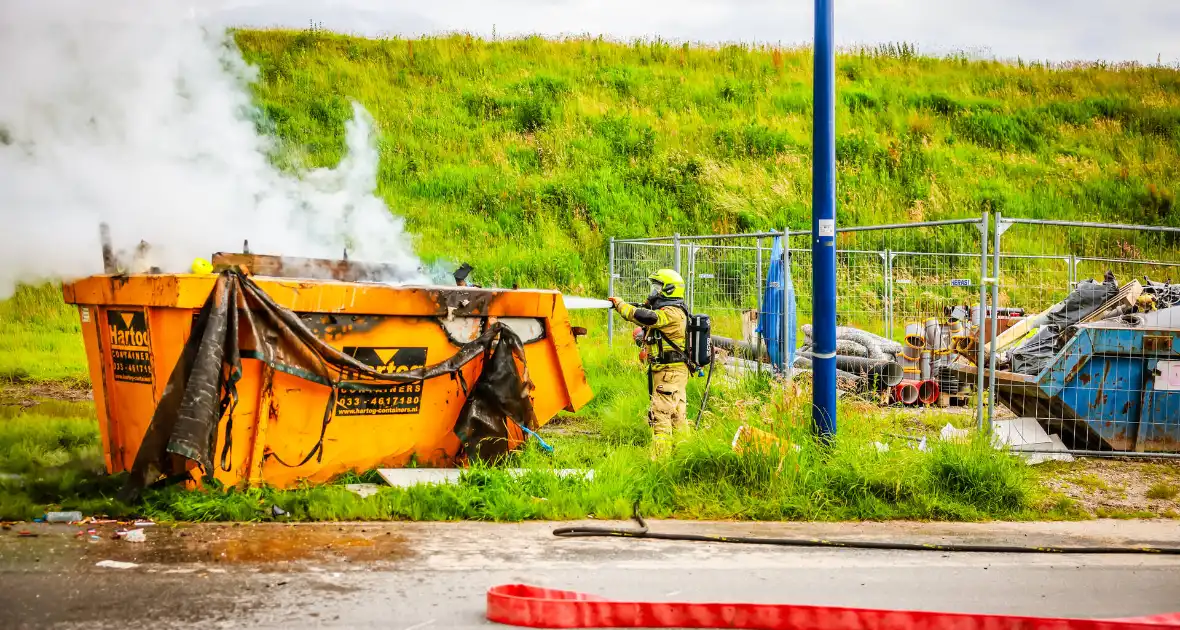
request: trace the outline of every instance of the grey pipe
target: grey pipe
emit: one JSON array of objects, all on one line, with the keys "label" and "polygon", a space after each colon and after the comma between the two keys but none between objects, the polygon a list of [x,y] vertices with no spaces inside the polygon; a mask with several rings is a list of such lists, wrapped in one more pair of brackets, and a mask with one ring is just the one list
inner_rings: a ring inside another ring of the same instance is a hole
[{"label": "grey pipe", "polygon": [[[798,369],[810,371],[812,368],[812,363],[810,357],[810,352],[806,357],[802,353],[795,358],[793,366]],[[864,377],[838,368],[836,371],[838,378],[843,378],[853,380],[863,385]]]},{"label": "grey pipe", "polygon": [[922,352],[919,365],[919,373],[922,381],[930,380],[931,376],[932,358],[932,352],[928,349],[924,349]]},{"label": "grey pipe", "polygon": [[726,367],[735,369],[736,371],[755,372],[759,370],[761,364],[759,362],[737,357],[730,357],[726,359]]},{"label": "grey pipe", "polygon": [[[903,370],[898,363],[891,361],[882,361],[866,358],[837,355],[835,359],[837,369],[852,373],[856,375],[863,375],[871,382],[875,384],[878,390],[882,390],[900,383],[904,376]],[[810,353],[803,355],[810,360]]]},{"label": "grey pipe", "polygon": [[920,348],[925,346],[926,342],[926,336],[921,323],[914,322],[906,325],[905,330],[905,337],[906,343]]},{"label": "grey pipe", "polygon": [[939,321],[935,318],[928,318],[924,324],[926,347],[932,350],[937,351],[943,349],[942,340],[942,333]]},{"label": "grey pipe", "polygon": [[897,355],[898,361],[907,377],[916,379],[919,375],[920,369],[921,350],[914,346],[906,344],[901,353]]},{"label": "grey pipe", "polygon": [[724,337],[713,335],[711,338],[712,344],[716,347],[727,351],[736,356],[757,360],[768,359],[763,343],[756,348],[746,342]]}]

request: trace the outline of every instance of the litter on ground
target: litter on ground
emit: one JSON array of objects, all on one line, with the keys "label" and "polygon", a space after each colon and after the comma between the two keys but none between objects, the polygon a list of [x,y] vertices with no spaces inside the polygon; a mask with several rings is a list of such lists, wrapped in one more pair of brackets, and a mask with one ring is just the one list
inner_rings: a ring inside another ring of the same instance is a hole
[{"label": "litter on ground", "polygon": [[[458,483],[464,471],[460,469],[422,468],[401,468],[399,469],[378,469],[378,473],[388,486],[403,488],[426,484],[443,485]],[[547,472],[551,472],[561,478],[574,477],[581,477],[588,482],[594,478],[594,470],[566,469],[555,469]],[[515,478],[534,471],[529,469],[502,469],[506,473]]]},{"label": "litter on ground", "polygon": [[110,560],[103,560],[96,563],[96,567],[116,569],[130,569],[138,567],[139,565],[135,563],[129,562]]}]

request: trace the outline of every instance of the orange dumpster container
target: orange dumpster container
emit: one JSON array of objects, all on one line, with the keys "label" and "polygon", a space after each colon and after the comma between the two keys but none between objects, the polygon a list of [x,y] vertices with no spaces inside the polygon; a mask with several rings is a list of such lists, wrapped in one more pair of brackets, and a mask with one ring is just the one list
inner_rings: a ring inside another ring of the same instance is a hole
[{"label": "orange dumpster container", "polygon": [[[214,466],[213,477],[226,485],[248,484],[287,487],[304,480],[320,483],[346,471],[405,466],[445,467],[455,465],[461,444],[454,430],[469,387],[481,373],[482,357],[463,366],[460,379],[443,377],[354,391],[341,389],[325,423],[332,388],[276,369],[259,360],[244,357],[231,427],[222,416],[213,447],[223,464]],[[293,311],[320,340],[382,373],[405,371],[443,361],[495,321],[512,330],[523,343],[528,375],[534,385],[530,398],[539,424],[544,424],[561,410],[576,411],[592,398],[561,294],[555,291],[485,289],[461,287],[403,286],[321,279],[255,276],[252,281],[280,306]],[[130,470],[171,375],[192,332],[197,316],[218,279],[214,274],[95,275],[63,286],[65,301],[78,306],[108,473]],[[323,450],[304,462],[319,444]]]}]

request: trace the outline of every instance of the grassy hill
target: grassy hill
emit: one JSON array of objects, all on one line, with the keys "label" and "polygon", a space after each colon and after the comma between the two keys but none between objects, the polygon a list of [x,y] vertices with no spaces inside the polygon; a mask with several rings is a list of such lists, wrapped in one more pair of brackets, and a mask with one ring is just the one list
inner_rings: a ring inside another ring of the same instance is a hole
[{"label": "grassy hill", "polygon": [[[375,115],[381,136],[380,193],[418,236],[419,253],[428,259],[462,255],[478,268],[482,279],[500,284],[555,285],[574,291],[605,291],[605,240],[609,237],[798,228],[810,225],[811,56],[809,50],[681,47],[659,42],[613,43],[598,39],[485,41],[462,36],[408,40],[367,40],[317,32],[239,31],[235,37],[246,58],[262,70],[255,95],[265,117],[259,124],[285,141],[283,159],[311,166],[333,165],[343,153],[342,127],[354,98]],[[1021,217],[1119,221],[1180,226],[1175,196],[1180,163],[1180,73],[1173,69],[1085,67],[1065,69],[917,56],[908,46],[893,46],[837,58],[839,209],[842,224],[977,217],[984,207]]]},{"label": "grassy hill", "polygon": [[[807,50],[678,47],[656,42],[627,45],[592,39],[485,41],[464,37],[371,41],[316,32],[239,31],[235,37],[246,58],[261,69],[255,89],[260,129],[281,139],[276,163],[309,167],[336,165],[344,150],[343,127],[355,99],[373,113],[380,136],[379,192],[414,234],[423,259],[473,263],[480,283],[552,286],[578,294],[606,292],[606,238],[806,227],[810,221],[811,58]],[[141,505],[127,506],[112,500],[119,478],[99,476],[101,445],[92,402],[44,401],[46,381],[87,382],[76,308],[64,306],[58,286],[24,287],[0,306],[0,471],[25,477],[0,479],[0,518],[31,518],[55,508],[180,520],[269,520],[269,505],[281,506],[293,520],[420,519],[624,518],[637,499],[648,516],[692,518],[886,519],[1081,518],[1091,513],[1060,493],[1059,476],[1068,471],[1087,497],[1101,481],[1077,472],[1082,464],[1030,469],[980,441],[963,447],[935,439],[943,425],[969,426],[972,417],[933,409],[920,416],[842,397],[840,440],[823,450],[810,439],[808,387],[780,389],[765,378],[716,379],[701,430],[666,461],[649,461],[646,382],[631,347],[606,348],[600,335],[580,345],[595,399],[575,417],[545,428],[556,455],[529,448],[514,461],[538,471],[517,481],[501,471],[479,469],[456,489],[382,489],[379,499],[362,500],[339,484],[377,479],[371,472],[346,476],[327,486],[283,491],[256,489],[219,493],[151,490]],[[1180,158],[1180,71],[1158,68],[1044,68],[922,57],[903,45],[838,58],[838,141],[840,220],[844,225],[973,217],[990,208],[1015,216],[1180,225],[1175,199]],[[730,449],[738,424],[763,427],[793,446],[782,458]],[[1039,252],[1076,241],[1062,230],[1041,230],[1010,238],[1007,251]],[[853,273],[851,298],[861,313],[879,315],[880,288]],[[597,470],[593,482],[565,483],[541,469],[588,467]],[[1098,516],[1177,516],[1169,499],[1143,512],[1095,512]],[[1162,477],[1147,495],[1174,496],[1174,482]],[[929,436],[934,450],[920,453],[906,435]],[[702,400],[702,378],[689,387],[690,410]],[[925,248],[953,247],[928,235],[915,234]],[[1141,475],[1171,475],[1162,465]]]}]

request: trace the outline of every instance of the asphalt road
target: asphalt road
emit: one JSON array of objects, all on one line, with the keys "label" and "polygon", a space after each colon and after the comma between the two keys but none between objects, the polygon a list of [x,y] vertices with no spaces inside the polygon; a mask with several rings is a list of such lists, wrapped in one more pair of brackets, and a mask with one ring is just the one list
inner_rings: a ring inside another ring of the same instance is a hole
[{"label": "asphalt road", "polygon": [[[17,529],[0,534],[0,627],[238,627],[291,629],[308,627],[428,629],[488,627],[483,617],[485,589],[500,583],[525,583],[584,591],[620,599],[824,604],[880,608],[1084,617],[1123,617],[1180,611],[1180,556],[1018,555],[809,549],[611,539],[557,539],[550,535],[554,524],[369,524],[148,527],[148,543],[136,544],[111,539],[106,529],[96,543],[77,527],[47,525],[28,529],[38,537],[17,537]],[[757,535],[1037,545],[1180,544],[1180,524],[1173,521],[1100,522],[1015,524],[750,524],[652,523],[653,530]],[[95,566],[100,559],[134,562],[135,568],[108,569]]]}]

